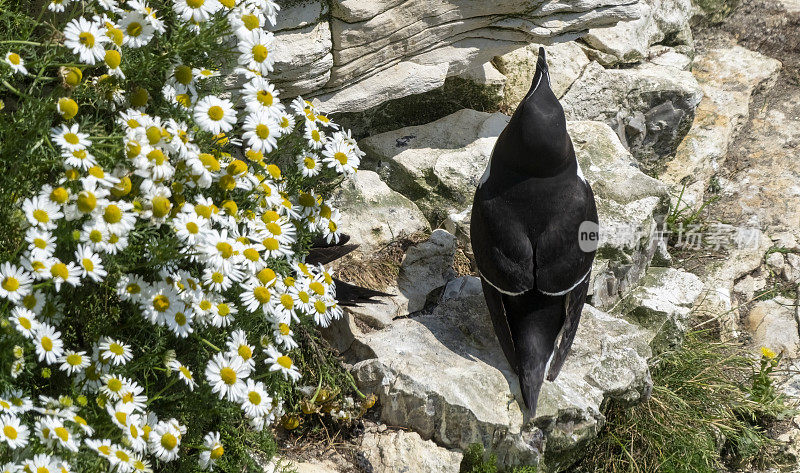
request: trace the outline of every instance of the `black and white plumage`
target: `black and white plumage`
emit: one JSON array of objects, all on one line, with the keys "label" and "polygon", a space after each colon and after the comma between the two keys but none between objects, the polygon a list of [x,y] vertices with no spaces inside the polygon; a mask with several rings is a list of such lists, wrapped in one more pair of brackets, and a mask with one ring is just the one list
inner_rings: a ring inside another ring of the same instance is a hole
[{"label": "black and white plumage", "polygon": [[[592,188],[583,177],[567,130],[563,109],[551,89],[544,48],[540,48],[536,71],[531,87],[496,142],[490,161],[475,193],[471,221],[472,248],[482,281],[484,294],[498,339],[510,364],[519,377],[524,401],[533,417],[545,375],[551,382],[558,376],[575,336],[589,285],[589,275],[596,248],[597,212]],[[579,230],[594,230],[594,243],[579,240]]]}]

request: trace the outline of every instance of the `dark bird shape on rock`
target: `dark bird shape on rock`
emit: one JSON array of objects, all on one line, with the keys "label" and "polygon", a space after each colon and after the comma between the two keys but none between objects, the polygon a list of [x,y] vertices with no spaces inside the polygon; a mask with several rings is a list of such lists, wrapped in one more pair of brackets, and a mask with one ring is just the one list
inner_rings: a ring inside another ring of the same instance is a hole
[{"label": "dark bird shape on rock", "polygon": [[[339,242],[328,242],[323,238],[319,238],[313,242],[306,259],[306,263],[311,264],[327,264],[343,257],[359,247],[355,244],[348,244],[351,236],[344,234],[339,237]],[[392,294],[381,292],[345,282],[335,277],[333,278],[338,304],[344,307],[358,306],[359,304],[372,303],[381,303],[381,301],[373,300],[374,297],[390,297]]]},{"label": "dark bird shape on rock", "polygon": [[544,48],[540,48],[536,70],[531,87],[496,142],[490,161],[475,193],[471,219],[472,246],[486,301],[497,337],[510,364],[519,378],[524,401],[533,418],[545,375],[550,382],[556,379],[574,340],[587,292],[598,236],[596,205],[591,187],[582,175],[566,125],[563,109],[551,89]]}]

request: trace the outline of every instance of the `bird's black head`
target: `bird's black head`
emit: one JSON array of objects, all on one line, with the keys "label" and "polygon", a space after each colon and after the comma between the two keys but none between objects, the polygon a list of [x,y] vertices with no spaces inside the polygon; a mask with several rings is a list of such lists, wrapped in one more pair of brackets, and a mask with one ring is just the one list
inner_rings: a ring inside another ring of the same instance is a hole
[{"label": "bird's black head", "polygon": [[504,165],[531,176],[540,177],[549,177],[557,174],[572,161],[572,145],[566,129],[566,121],[563,109],[550,86],[550,78],[544,48],[540,48],[536,70],[530,89],[515,111],[508,125],[499,138],[495,148],[495,155],[504,156]]}]

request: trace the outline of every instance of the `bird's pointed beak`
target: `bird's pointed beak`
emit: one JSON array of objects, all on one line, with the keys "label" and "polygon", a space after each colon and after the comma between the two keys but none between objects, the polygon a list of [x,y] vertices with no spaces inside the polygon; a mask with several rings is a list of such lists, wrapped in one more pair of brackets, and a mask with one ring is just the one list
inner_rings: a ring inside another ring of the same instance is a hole
[{"label": "bird's pointed beak", "polygon": [[546,57],[546,53],[544,47],[540,47],[538,53],[537,65],[530,89],[523,100],[523,102],[533,95],[533,94],[541,84],[542,80],[546,80],[549,87],[550,83],[550,77]]}]

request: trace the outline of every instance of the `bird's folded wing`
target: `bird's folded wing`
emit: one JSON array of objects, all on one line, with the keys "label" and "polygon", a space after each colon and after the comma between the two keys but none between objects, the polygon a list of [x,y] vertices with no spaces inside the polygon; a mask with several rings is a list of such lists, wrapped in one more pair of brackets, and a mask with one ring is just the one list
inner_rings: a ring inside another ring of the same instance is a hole
[{"label": "bird's folded wing", "polygon": [[503,351],[513,371],[517,373],[518,370],[516,352],[501,294],[498,290],[481,278],[484,296],[495,331],[497,337]]},{"label": "bird's folded wing", "polygon": [[590,278],[588,273],[584,280],[580,283],[570,292],[565,296],[565,317],[559,340],[552,357],[547,375],[547,380],[553,382],[559,374],[569,352],[577,331],[580,320],[585,299],[588,289]]}]

